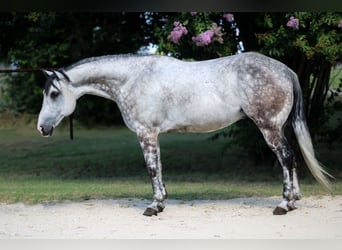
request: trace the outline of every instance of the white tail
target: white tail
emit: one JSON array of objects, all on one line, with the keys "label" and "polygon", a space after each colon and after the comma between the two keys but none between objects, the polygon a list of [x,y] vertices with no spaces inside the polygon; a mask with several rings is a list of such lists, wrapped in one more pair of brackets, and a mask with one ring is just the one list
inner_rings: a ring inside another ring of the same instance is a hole
[{"label": "white tail", "polygon": [[293,126],[297,140],[299,144],[300,148],[301,151],[306,164],[313,175],[317,181],[328,189],[331,190],[331,185],[329,181],[326,177],[327,176],[328,176],[332,178],[334,177],[328,173],[324,168],[318,161],[315,156],[315,155],[310,135],[304,123],[300,121],[295,121],[297,122],[294,122]]},{"label": "white tail", "polygon": [[322,165],[318,161],[315,156],[311,138],[307,125],[303,109],[303,103],[301,90],[298,79],[296,75],[294,75],[294,82],[293,80],[294,88],[295,106],[293,112],[293,118],[292,125],[301,151],[306,164],[314,177],[317,181],[329,190],[331,190],[331,185],[327,177],[335,178],[326,171]]}]

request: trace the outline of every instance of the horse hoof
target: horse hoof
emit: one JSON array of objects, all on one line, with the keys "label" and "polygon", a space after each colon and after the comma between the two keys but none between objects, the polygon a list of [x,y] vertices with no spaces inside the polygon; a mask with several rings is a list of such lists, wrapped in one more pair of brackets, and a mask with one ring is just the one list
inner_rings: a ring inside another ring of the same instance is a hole
[{"label": "horse hoof", "polygon": [[[157,211],[152,208],[147,208],[143,214],[143,215],[148,216],[153,216],[153,215],[157,216],[158,211]],[[159,211],[159,208],[158,209]]]},{"label": "horse hoof", "polygon": [[292,211],[296,209],[298,208],[294,206],[292,207],[293,206],[288,206],[288,211]]},{"label": "horse hoof", "polygon": [[281,207],[276,207],[273,212],[273,215],[285,215],[287,212],[287,210]]}]

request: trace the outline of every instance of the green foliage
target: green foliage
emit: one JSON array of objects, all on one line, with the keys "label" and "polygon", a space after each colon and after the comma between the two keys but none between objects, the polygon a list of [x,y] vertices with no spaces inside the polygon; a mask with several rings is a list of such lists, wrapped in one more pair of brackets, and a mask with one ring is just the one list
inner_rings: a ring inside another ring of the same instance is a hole
[{"label": "green foliage", "polygon": [[[223,18],[223,13],[217,13],[205,12],[197,13],[185,12],[183,13],[174,13],[164,17],[165,23],[161,26],[155,27],[155,35],[159,48],[159,53],[164,54],[168,54],[180,58],[194,60],[204,60],[234,54],[236,45],[234,39],[234,35],[230,27],[231,24]],[[193,40],[193,38],[208,30],[216,31],[212,42],[205,46],[198,46]],[[187,30],[187,34],[184,34],[177,43],[173,42],[170,38],[170,34],[174,28],[174,22],[180,22]]]},{"label": "green foliage", "polygon": [[[334,62],[342,58],[342,33],[339,24],[342,17],[341,13],[305,12],[296,12],[294,13],[252,13],[248,16],[255,18],[253,20],[246,15],[241,15],[237,26],[246,28],[250,32],[255,35],[256,43],[253,44],[254,40],[245,42],[247,51],[252,49],[282,61],[294,70],[298,75],[303,89],[305,106],[309,124],[313,136],[329,122],[326,115],[328,110],[324,110],[325,98],[329,85],[330,70]],[[234,54],[236,44],[229,22],[223,18],[223,13],[198,13],[194,15],[190,13],[178,13],[165,18],[165,24],[156,29],[156,35],[159,39],[159,45],[160,53],[169,54],[182,58],[187,58],[199,60]],[[235,144],[240,146],[259,163],[272,162],[274,159],[273,155],[264,142],[262,136],[251,123],[241,122],[218,134],[231,138]],[[197,46],[191,38],[206,30],[211,29],[213,23],[222,25],[223,43],[213,42],[205,46]],[[179,22],[189,31],[182,35],[176,43],[170,37],[175,26],[174,22]],[[329,115],[336,115],[338,103],[330,108]],[[242,37],[249,37],[245,32]],[[336,130],[330,134],[335,135]],[[337,129],[341,125],[336,125]]]},{"label": "green foliage", "polygon": [[42,83],[44,82],[44,78],[43,78],[37,74],[29,73],[18,73],[12,75],[7,82],[8,86],[4,95],[4,100],[6,104],[7,109],[13,110],[16,115],[19,112],[33,112],[37,113],[40,107],[42,100],[42,87],[38,85],[37,86],[38,80]]},{"label": "green foliage", "polygon": [[[324,142],[326,142],[329,148],[333,148],[337,142],[342,142],[342,91],[340,94],[336,93],[332,93],[328,99],[325,105],[325,111],[323,117],[327,122],[322,123],[320,128],[318,132],[319,139]],[[340,78],[338,87],[341,92],[342,89],[342,78]]]},{"label": "green foliage", "polygon": [[[264,19],[264,22],[259,22],[265,31],[255,34],[261,46],[261,52],[276,57],[283,57],[289,54],[294,54],[296,50],[301,51],[308,59],[315,58],[315,59],[319,58],[331,62],[336,60],[342,55],[342,35],[341,28],[338,27],[339,22],[342,18],[342,13],[308,12],[296,12],[294,13],[279,13],[265,14],[260,17]],[[291,16],[298,18],[299,22],[299,27],[297,30],[286,25]]]},{"label": "green foliage", "polygon": [[[339,24],[342,19],[342,13],[306,12],[297,12],[293,13],[279,13],[263,14],[259,16],[258,26],[260,27],[260,31],[255,34],[262,53],[276,58],[284,62],[296,72],[299,78],[303,92],[306,114],[312,136],[319,135],[320,139],[329,143],[341,139],[341,136],[337,136],[342,125],[340,120],[333,119],[340,114],[339,103],[333,102],[326,106],[326,94],[331,85],[330,76],[330,72],[333,64],[342,58],[342,31]],[[298,18],[298,27],[288,22],[292,18]]]},{"label": "green foliage", "polygon": [[[151,199],[152,190],[148,178],[140,178],[90,179],[76,180],[55,178],[33,177],[26,177],[6,178],[0,177],[0,203],[13,203],[22,202],[26,204],[47,203],[54,203],[64,201],[80,201],[92,199],[113,199],[128,198]],[[276,182],[246,182],[242,180],[227,180],[220,178],[219,179],[207,180],[204,176],[200,176],[197,181],[185,179],[180,181],[176,177],[166,178],[166,184],[170,199],[187,200],[213,200],[217,199],[221,200],[242,197],[262,197],[279,196],[280,183]],[[316,184],[304,183],[301,187],[302,192],[307,196],[319,196],[328,194],[323,188]],[[339,195],[342,191],[342,182],[334,183],[335,194]]]},{"label": "green foliage", "polygon": [[[83,58],[108,54],[135,53],[139,47],[145,44],[145,30],[141,28],[145,24],[145,20],[141,17],[140,13],[64,13],[42,12],[32,12],[28,13],[13,13],[0,16],[0,32],[4,40],[0,42],[4,52],[0,59],[6,59],[8,63],[20,68],[57,68],[67,66]],[[37,113],[40,108],[42,96],[42,89],[45,79],[41,72],[12,74],[8,83],[5,99],[9,108],[17,112]],[[86,103],[78,107],[77,112],[83,113],[84,107],[89,112],[87,116],[76,116],[87,123],[91,122],[86,119],[103,110],[107,112],[117,114],[116,106],[108,102],[94,101],[90,100],[91,110]],[[101,121],[106,122],[106,113],[103,112]],[[1,33],[7,31],[7,36]]]},{"label": "green foliage", "polygon": [[237,147],[242,151],[244,151],[247,157],[253,160],[254,165],[258,166],[257,169],[258,172],[271,172],[278,173],[278,168],[273,170],[270,166],[275,163],[277,159],[275,155],[267,145],[262,135],[255,124],[249,120],[244,120],[236,123],[223,130],[222,132],[216,134],[211,138],[215,140],[221,137],[226,138],[227,142],[223,148],[228,152],[233,150]]},{"label": "green foliage", "polygon": [[[72,141],[68,139],[68,131],[62,125],[55,132],[54,136],[48,139],[40,137],[35,129],[25,126],[20,128],[11,126],[6,129],[0,127],[0,202],[24,202],[31,203],[61,200],[71,200],[139,197],[150,199],[152,192],[148,174],[144,164],[143,156],[136,136],[126,129],[115,127],[89,130],[78,128],[76,132],[76,138]],[[223,199],[246,196],[269,196],[281,194],[282,185],[281,169],[277,168],[271,171],[266,167],[257,166],[249,160],[248,156],[244,150],[234,146],[235,141],[229,138],[212,141],[207,139],[214,134],[166,134],[161,136],[161,149],[164,177],[171,198],[182,199]],[[336,171],[332,172],[337,179],[341,176],[340,163],[341,147],[330,149],[318,146],[317,151],[322,154],[324,162]],[[327,192],[309,174],[307,178],[300,178],[302,190],[306,194],[324,194]],[[342,182],[338,182],[333,184],[336,195],[341,193]],[[232,142],[228,152],[223,153],[221,150],[227,140]]]}]

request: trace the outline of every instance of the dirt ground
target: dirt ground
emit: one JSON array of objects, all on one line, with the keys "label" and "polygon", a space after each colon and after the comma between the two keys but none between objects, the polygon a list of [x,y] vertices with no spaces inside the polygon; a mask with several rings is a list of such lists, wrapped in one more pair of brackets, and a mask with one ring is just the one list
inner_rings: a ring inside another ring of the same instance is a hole
[{"label": "dirt ground", "polygon": [[320,239],[342,239],[342,196],[325,196],[321,197],[305,197],[297,203],[297,209],[283,216],[272,216],[272,211],[279,201],[279,197],[261,198],[243,198],[220,201],[206,200],[186,201],[168,200],[164,212],[152,217],[146,217],[141,214],[150,201],[137,199],[101,200],[91,200],[80,202],[67,202],[52,204],[25,205],[21,203],[13,204],[0,204],[0,239],[109,239],[238,239],[244,238],[253,239],[287,239],[291,238]]}]

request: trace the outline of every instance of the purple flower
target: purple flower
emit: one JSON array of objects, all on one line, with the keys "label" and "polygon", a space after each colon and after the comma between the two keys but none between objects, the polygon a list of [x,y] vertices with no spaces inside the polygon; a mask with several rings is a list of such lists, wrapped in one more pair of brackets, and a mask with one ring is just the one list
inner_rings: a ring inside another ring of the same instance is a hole
[{"label": "purple flower", "polygon": [[234,21],[234,15],[230,13],[227,13],[223,15],[224,19],[225,17],[227,21],[230,22]]},{"label": "purple flower", "polygon": [[197,14],[197,12],[190,12],[191,16],[193,16]]},{"label": "purple flower", "polygon": [[211,43],[214,35],[214,31],[212,30],[208,30],[202,33],[201,33],[195,37],[192,37],[192,39],[196,44],[198,46],[205,46]]},{"label": "purple flower", "polygon": [[186,28],[179,22],[174,22],[174,28],[171,32],[168,38],[173,42],[173,43],[178,44],[180,39],[182,36],[187,34],[188,32]]},{"label": "purple flower", "polygon": [[342,18],[339,22],[338,27],[341,28],[342,28]]},{"label": "purple flower", "polygon": [[298,30],[299,28],[299,19],[297,18],[293,18],[295,17],[291,16],[289,21],[287,22],[286,26],[295,29],[293,30]]}]

